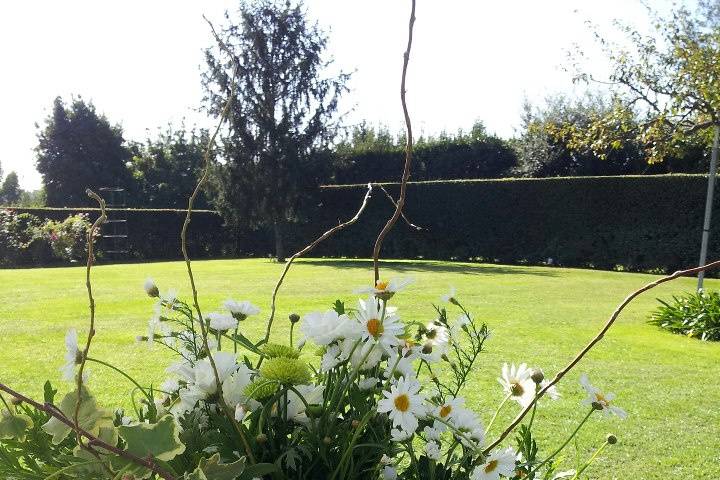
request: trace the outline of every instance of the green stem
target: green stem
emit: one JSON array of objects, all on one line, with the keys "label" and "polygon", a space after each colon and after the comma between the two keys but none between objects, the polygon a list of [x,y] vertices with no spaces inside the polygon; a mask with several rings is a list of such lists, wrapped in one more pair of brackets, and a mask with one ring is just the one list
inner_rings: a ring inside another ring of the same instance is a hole
[{"label": "green stem", "polygon": [[2,395],[1,393],[0,395],[0,399],[7,409],[9,414],[12,416],[16,415],[15,414],[13,411],[13,409],[11,409],[9,405]]},{"label": "green stem", "polygon": [[570,480],[576,480],[580,478],[580,474],[584,472],[594,461],[599,454],[603,451],[608,444],[607,440],[600,446],[588,461],[584,464],[582,468],[577,471],[575,475]]},{"label": "green stem", "polygon": [[369,410],[362,419],[352,436],[351,440],[342,456],[341,460],[337,467],[330,478],[330,480],[334,480],[346,462],[348,457],[352,451],[354,445],[357,439],[372,415],[374,414],[374,410]]},{"label": "green stem", "polygon": [[512,394],[509,394],[505,396],[505,397],[499,405],[494,414],[491,420],[484,431],[486,437],[487,435],[498,416],[501,410],[510,398]]},{"label": "green stem", "polygon": [[146,391],[143,387],[128,374],[122,370],[108,363],[101,360],[90,357],[87,357],[87,361],[91,361],[104,366],[113,370],[122,375],[132,383],[142,392],[149,402],[153,403],[153,398]]},{"label": "green stem", "polygon": [[596,409],[592,408],[591,409],[578,426],[572,433],[566,441],[554,452],[547,458],[535,467],[528,473],[528,477],[532,474],[537,472],[538,469],[547,463],[560,453],[570,442],[575,436],[590,417]]}]

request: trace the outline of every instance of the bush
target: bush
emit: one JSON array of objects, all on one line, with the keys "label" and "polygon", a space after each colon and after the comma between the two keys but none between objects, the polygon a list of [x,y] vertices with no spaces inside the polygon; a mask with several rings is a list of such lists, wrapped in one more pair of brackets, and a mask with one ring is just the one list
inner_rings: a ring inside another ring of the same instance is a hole
[{"label": "bush", "polygon": [[30,264],[47,256],[47,245],[38,236],[38,231],[42,224],[42,220],[36,216],[28,213],[17,214],[7,210],[0,210],[0,266],[9,266]]},{"label": "bush", "polygon": [[652,324],[676,334],[680,334],[703,340],[720,341],[720,293],[716,291],[709,292],[700,291],[683,295],[679,297],[673,296],[673,301],[669,302],[657,299],[662,305],[653,313],[649,322]]},{"label": "bush", "polygon": [[78,214],[69,216],[65,219],[61,221],[47,220],[41,229],[41,233],[47,240],[52,249],[54,256],[65,261],[74,262],[79,261],[86,257],[87,247],[87,235],[92,225],[89,219],[89,215],[85,213]]}]

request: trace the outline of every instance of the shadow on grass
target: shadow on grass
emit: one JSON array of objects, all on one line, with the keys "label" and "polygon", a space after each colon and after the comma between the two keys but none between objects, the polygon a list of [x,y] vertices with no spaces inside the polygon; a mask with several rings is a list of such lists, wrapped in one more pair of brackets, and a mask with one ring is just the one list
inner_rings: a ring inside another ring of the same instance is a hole
[{"label": "shadow on grass", "polygon": [[[387,268],[404,273],[417,272],[438,272],[471,275],[501,275],[505,274],[516,275],[530,275],[550,277],[558,277],[557,273],[545,268],[541,270],[536,267],[495,265],[483,264],[471,264],[467,263],[455,264],[450,262],[430,261],[396,261],[380,261],[381,268]],[[342,259],[298,259],[295,264],[306,266],[322,266],[355,269],[372,269],[372,260]]]}]

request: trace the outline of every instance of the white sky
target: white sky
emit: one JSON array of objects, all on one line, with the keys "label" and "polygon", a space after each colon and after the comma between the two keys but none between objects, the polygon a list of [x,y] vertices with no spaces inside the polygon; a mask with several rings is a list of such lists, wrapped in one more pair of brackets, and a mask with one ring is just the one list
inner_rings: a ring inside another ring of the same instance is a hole
[{"label": "white sky", "polygon": [[[41,123],[49,112],[55,95],[79,94],[90,101],[114,123],[122,124],[126,139],[144,140],[146,132],[186,118],[188,124],[208,125],[208,120],[196,111],[202,96],[199,72],[203,59],[201,50],[212,42],[203,14],[220,25],[224,10],[237,8],[234,0],[129,0],[111,2],[95,0],[26,0],[1,3],[0,17],[0,163],[5,172],[17,170],[23,189],[40,187],[40,177],[34,169],[35,123]],[[483,120],[489,131],[509,138],[519,125],[523,98],[539,102],[549,94],[572,91],[571,75],[560,69],[574,43],[591,53],[598,51],[584,22],[589,19],[611,33],[610,21],[617,18],[634,25],[647,26],[647,12],[638,0],[418,0],[416,30],[408,82],[408,100],[416,132],[429,134],[470,127],[475,119]],[[352,124],[366,118],[373,125],[383,124],[398,132],[403,126],[398,93],[401,57],[405,44],[409,0],[306,0],[310,15],[330,31],[329,49],[339,67],[347,71],[356,70],[342,109],[355,108],[347,120]],[[598,64],[592,66],[603,72],[602,55],[597,53]],[[666,0],[656,0],[652,4],[665,8]]]}]

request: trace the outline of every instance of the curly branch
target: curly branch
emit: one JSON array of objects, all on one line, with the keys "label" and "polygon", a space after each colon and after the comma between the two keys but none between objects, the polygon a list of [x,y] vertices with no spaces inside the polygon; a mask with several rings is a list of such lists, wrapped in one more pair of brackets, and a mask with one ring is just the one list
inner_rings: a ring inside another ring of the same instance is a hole
[{"label": "curly branch", "polygon": [[400,93],[402,105],[407,132],[407,137],[405,161],[401,184],[400,193],[394,213],[383,228],[377,237],[373,251],[373,258],[374,276],[375,284],[379,279],[379,257],[381,248],[385,237],[395,224],[401,215],[404,205],[412,160],[413,146],[413,139],[411,122],[408,111],[406,100],[406,81],[407,71],[413,39],[413,28],[415,19],[416,0],[412,0],[411,14],[409,19],[407,48],[404,54]]},{"label": "curly branch", "polygon": [[[389,193],[382,184],[376,184],[373,186],[378,186],[383,192],[395,208],[397,208],[397,203],[393,197]],[[419,231],[423,230],[423,228],[419,226],[412,223],[407,217],[404,212],[401,211],[401,217],[409,227]]]}]

